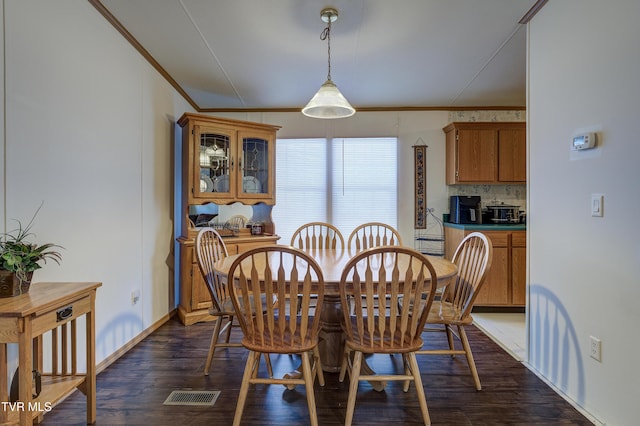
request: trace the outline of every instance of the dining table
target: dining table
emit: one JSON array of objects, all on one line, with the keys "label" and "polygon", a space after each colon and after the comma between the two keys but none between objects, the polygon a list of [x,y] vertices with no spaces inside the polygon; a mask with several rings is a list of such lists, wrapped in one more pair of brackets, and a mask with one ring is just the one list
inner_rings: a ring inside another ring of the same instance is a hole
[{"label": "dining table", "polygon": [[[320,317],[319,348],[323,371],[328,372],[340,372],[344,348],[344,337],[341,323],[345,320],[340,295],[340,282],[343,269],[355,253],[348,250],[338,249],[308,249],[304,251],[316,261],[322,270],[324,282],[324,298],[321,308]],[[446,287],[450,280],[457,272],[457,266],[451,261],[441,257],[426,255],[436,272],[438,289]],[[230,266],[241,254],[236,254],[225,257],[214,264],[214,270],[223,281],[228,282],[228,274]],[[313,285],[317,285],[316,281],[312,285],[313,292]]]}]

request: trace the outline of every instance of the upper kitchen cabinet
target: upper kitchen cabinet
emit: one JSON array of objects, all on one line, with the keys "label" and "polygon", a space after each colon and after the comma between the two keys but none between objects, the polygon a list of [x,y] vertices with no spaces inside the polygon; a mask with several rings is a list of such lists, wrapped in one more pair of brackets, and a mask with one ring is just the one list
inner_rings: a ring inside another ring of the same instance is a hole
[{"label": "upper kitchen cabinet", "polygon": [[481,183],[485,184],[526,183],[526,122],[456,122],[448,125],[443,129],[446,135],[446,181],[447,185]]},{"label": "upper kitchen cabinet", "polygon": [[520,128],[504,128],[498,129],[498,182],[526,182],[526,124],[522,122]]},{"label": "upper kitchen cabinet", "polygon": [[264,203],[268,205],[275,205],[275,154],[276,132],[281,127],[272,125],[186,113],[177,121],[183,130],[183,202],[184,206],[213,202],[219,204],[226,204],[237,202],[248,204]]}]

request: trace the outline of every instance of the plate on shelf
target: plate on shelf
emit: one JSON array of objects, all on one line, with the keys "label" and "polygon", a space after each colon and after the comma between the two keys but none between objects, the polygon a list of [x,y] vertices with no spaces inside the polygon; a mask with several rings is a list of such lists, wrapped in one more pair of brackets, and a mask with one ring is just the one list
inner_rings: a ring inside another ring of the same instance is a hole
[{"label": "plate on shelf", "polygon": [[244,176],[243,179],[243,192],[246,193],[260,193],[262,192],[261,185],[260,181],[256,178],[252,176]]},{"label": "plate on shelf", "polygon": [[205,154],[210,157],[225,158],[226,160],[225,150],[216,146],[217,147],[207,147],[205,150]]},{"label": "plate on shelf", "polygon": [[213,183],[213,188],[215,192],[229,192],[229,175],[223,175],[216,178]]},{"label": "plate on shelf", "polygon": [[203,174],[201,174],[200,179],[200,192],[212,192],[214,187],[214,184],[212,180],[207,176]]}]

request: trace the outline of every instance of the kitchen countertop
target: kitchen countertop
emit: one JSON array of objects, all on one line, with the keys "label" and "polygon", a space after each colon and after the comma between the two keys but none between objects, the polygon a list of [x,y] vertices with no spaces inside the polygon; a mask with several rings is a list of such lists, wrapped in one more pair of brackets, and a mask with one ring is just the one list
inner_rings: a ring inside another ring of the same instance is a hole
[{"label": "kitchen countertop", "polygon": [[526,230],[526,224],[459,224],[447,222],[443,222],[443,226],[447,227],[465,230],[476,231],[515,231]]}]

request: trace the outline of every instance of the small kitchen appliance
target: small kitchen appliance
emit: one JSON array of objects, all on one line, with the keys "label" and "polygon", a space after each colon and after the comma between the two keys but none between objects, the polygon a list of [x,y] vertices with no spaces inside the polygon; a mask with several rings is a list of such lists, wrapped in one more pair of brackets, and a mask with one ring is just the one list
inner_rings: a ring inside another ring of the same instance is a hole
[{"label": "small kitchen appliance", "polygon": [[451,223],[464,224],[483,223],[481,221],[482,216],[481,213],[481,200],[480,196],[450,196],[450,213],[449,220]]},{"label": "small kitchen appliance", "polygon": [[520,215],[519,206],[500,204],[501,205],[486,206],[489,213],[490,220],[495,223],[521,223]]}]

